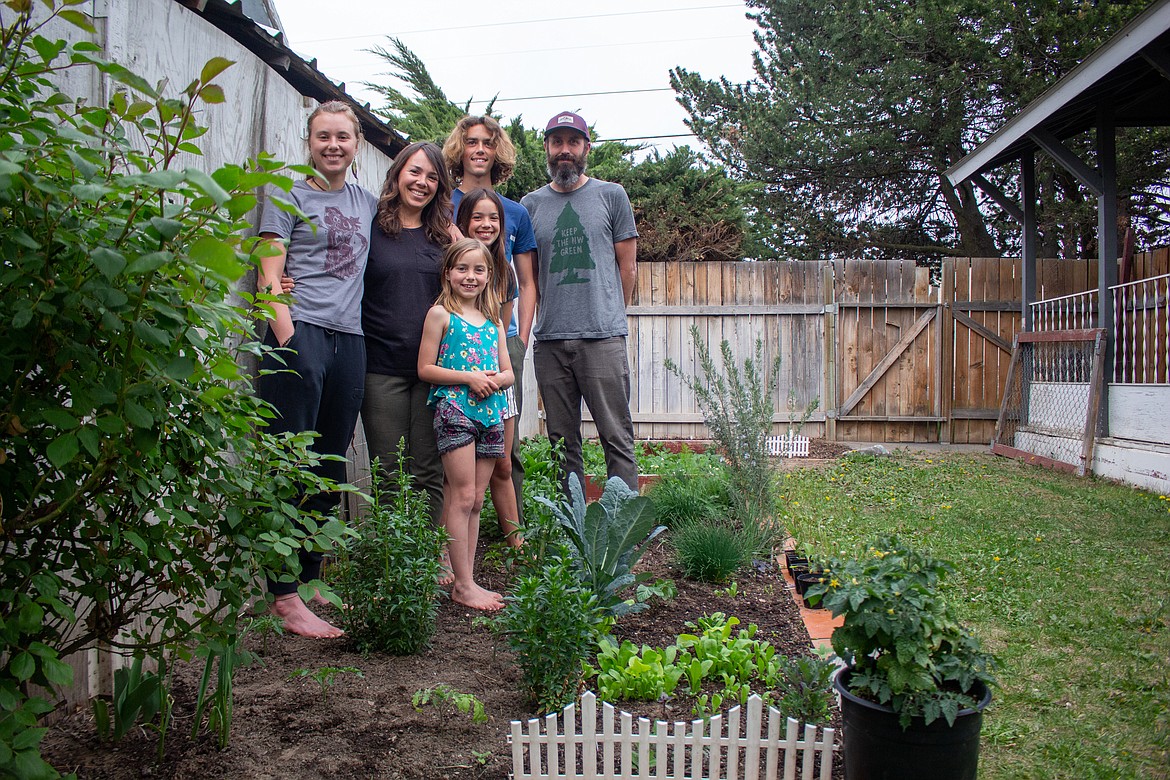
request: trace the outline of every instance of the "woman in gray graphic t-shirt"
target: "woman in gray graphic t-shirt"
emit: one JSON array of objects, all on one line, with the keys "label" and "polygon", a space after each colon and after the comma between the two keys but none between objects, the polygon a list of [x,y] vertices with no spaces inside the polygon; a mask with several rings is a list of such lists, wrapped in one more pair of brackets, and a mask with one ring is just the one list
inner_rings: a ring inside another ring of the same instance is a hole
[{"label": "woman in gray graphic t-shirt", "polygon": [[[260,367],[276,371],[260,376],[258,394],[279,412],[268,428],[272,433],[317,431],[314,449],[322,455],[345,455],[352,438],[363,399],[366,358],[361,322],[361,301],[376,199],[361,187],[346,180],[363,134],[355,114],[345,103],[334,101],[320,105],[308,118],[310,163],[319,174],[295,183],[291,191],[270,196],[295,204],[307,220],[266,202],[259,228],[260,235],[270,240],[277,253],[262,260],[258,289],[280,290],[282,274],[296,279],[294,304],[271,303],[274,314],[265,341],[269,347],[281,347],[280,360],[268,353]],[[298,582],[289,576],[268,582],[272,613],[283,619],[285,629],[305,637],[339,637],[344,632],[316,615],[297,593]],[[300,550],[300,583],[320,579],[321,553]],[[324,513],[332,512],[338,504],[336,494],[323,493],[305,498],[304,507]],[[346,482],[346,463],[326,460],[317,467],[317,472],[338,482]],[[318,594],[311,602],[324,602]]]}]

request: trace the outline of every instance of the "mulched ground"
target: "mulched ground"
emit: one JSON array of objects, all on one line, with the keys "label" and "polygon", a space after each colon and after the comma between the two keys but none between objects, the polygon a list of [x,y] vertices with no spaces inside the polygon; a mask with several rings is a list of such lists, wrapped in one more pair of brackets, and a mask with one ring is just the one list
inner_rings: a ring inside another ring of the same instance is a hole
[{"label": "mulched ground", "polygon": [[[416,657],[362,656],[346,650],[343,640],[310,640],[292,636],[269,638],[266,649],[250,636],[249,648],[262,654],[263,663],[236,672],[235,707],[231,744],[219,752],[210,733],[189,740],[201,664],[178,665],[173,688],[175,720],[159,762],[156,736],[137,728],[114,746],[97,741],[91,713],[79,710],[54,726],[43,742],[44,755],[62,772],[75,772],[83,780],[132,780],[136,778],[230,778],[240,780],[308,780],[317,778],[451,780],[505,780],[512,766],[505,736],[511,720],[534,717],[533,709],[520,690],[519,671],[486,626],[474,624],[475,613],[447,600],[442,604],[432,650]],[[760,627],[756,638],[769,640],[784,655],[811,654],[811,642],[778,569],[768,563],[737,576],[737,596],[716,595],[717,586],[684,580],[671,566],[668,548],[658,540],[644,559],[644,569],[675,581],[679,595],[669,602],[655,601],[648,610],[622,619],[615,630],[616,637],[660,647],[672,644],[687,622],[718,610]],[[490,721],[475,725],[468,717],[426,707],[419,713],[410,704],[414,692],[441,683],[476,696],[484,705]],[[623,702],[620,708],[639,716],[672,720],[691,720],[691,702],[680,699],[659,703]],[[364,675],[340,674],[326,696],[311,679],[289,679],[300,669],[356,666]],[[481,569],[487,585],[506,589],[507,572]],[[817,450],[816,458],[833,458],[841,453]]]}]

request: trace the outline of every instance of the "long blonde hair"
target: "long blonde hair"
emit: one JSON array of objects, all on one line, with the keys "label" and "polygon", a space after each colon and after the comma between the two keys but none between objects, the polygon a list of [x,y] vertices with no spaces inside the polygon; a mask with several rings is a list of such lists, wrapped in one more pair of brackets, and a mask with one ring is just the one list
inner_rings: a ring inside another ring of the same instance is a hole
[{"label": "long blonde hair", "polygon": [[495,272],[492,254],[488,247],[476,238],[465,238],[451,244],[444,253],[440,271],[440,279],[441,289],[435,303],[451,313],[462,313],[462,306],[448,279],[448,273],[463,256],[471,252],[478,252],[482,254],[488,269],[488,282],[477,296],[474,305],[490,321],[501,327],[501,310],[502,306],[493,277]]}]

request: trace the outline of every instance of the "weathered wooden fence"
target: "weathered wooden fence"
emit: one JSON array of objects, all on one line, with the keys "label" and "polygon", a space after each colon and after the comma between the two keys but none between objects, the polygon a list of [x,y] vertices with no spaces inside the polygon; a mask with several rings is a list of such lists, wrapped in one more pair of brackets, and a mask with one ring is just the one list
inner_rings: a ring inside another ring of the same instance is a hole
[{"label": "weathered wooden fence", "polygon": [[512,721],[510,737],[514,780],[591,780],[609,778],[657,778],[661,780],[796,780],[799,767],[801,780],[829,780],[835,751],[834,729],[805,725],[801,734],[801,724],[771,707],[765,708],[759,695],[750,696],[745,711],[739,706],[705,720],[669,722],[639,718],[636,722],[629,713],[618,713],[610,703],[603,703],[600,731],[597,727],[596,696],[590,692],[582,694],[579,723],[576,704],[567,705],[561,714],[551,713],[542,720]]},{"label": "weathered wooden fence", "polygon": [[[706,438],[708,434],[692,392],[663,365],[668,357],[693,377],[698,368],[691,327],[718,358],[719,344],[726,339],[737,360],[752,355],[757,337],[763,342],[766,365],[779,355],[782,364],[775,392],[775,433],[783,433],[813,400],[820,401],[803,433],[844,441],[989,443],[1007,378],[1012,340],[1021,326],[1021,273],[1018,259],[945,259],[939,276],[932,280],[928,269],[898,261],[840,261],[833,263],[639,263],[638,290],[628,313],[630,326],[631,408],[638,439]],[[1037,270],[1038,297],[1045,298],[1096,287],[1096,260],[1041,260]],[[1131,278],[1140,279],[1168,272],[1170,251],[1164,249],[1136,257]],[[525,436],[540,429],[536,422],[521,428]]]}]

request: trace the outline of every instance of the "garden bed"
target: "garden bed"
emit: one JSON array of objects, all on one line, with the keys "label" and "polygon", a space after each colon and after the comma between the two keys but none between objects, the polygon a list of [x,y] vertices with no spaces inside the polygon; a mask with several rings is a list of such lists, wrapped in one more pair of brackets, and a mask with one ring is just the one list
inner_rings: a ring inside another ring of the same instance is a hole
[{"label": "garden bed", "polygon": [[[43,743],[45,756],[62,772],[76,771],[80,779],[133,778],[414,778],[429,780],[475,778],[504,780],[512,765],[505,739],[510,720],[533,717],[533,710],[521,692],[518,670],[487,627],[476,623],[472,612],[446,599],[441,607],[433,649],[415,657],[363,656],[347,651],[342,640],[310,640],[292,636],[268,637],[262,663],[238,671],[235,683],[235,714],[230,747],[219,752],[211,735],[203,732],[195,742],[188,739],[201,664],[177,666],[173,689],[175,718],[162,762],[157,762],[155,736],[136,728],[120,742],[110,746],[96,740],[91,714],[79,711],[54,727]],[[722,587],[684,580],[670,568],[668,552],[659,539],[639,567],[675,581],[679,594],[669,602],[654,600],[646,611],[623,618],[614,631],[615,639],[660,646],[672,644],[687,622],[718,610],[760,627],[756,637],[770,642],[786,655],[812,654],[811,644],[797,609],[775,565],[763,564],[737,576],[734,598]],[[410,705],[414,692],[441,684],[474,695],[484,706],[489,722],[475,725],[468,716],[425,706],[420,713]],[[662,703],[622,702],[618,707],[644,717],[690,720],[692,702],[683,696]],[[299,669],[316,670],[325,667],[354,667],[363,674],[339,673],[325,696],[318,684],[306,678],[289,680]],[[505,587],[507,574],[486,569],[484,580],[493,587]],[[248,637],[249,649],[264,651],[259,637]]]}]

